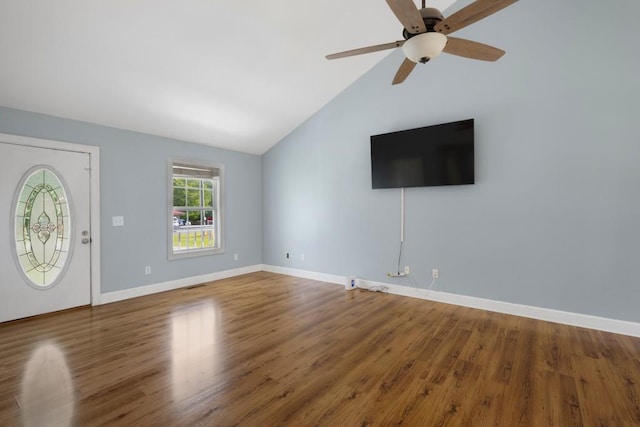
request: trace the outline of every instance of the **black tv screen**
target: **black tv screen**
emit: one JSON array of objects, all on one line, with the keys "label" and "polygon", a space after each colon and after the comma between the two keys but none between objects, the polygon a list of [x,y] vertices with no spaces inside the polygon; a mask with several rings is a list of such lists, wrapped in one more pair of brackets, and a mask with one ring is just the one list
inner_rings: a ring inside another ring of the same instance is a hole
[{"label": "black tv screen", "polygon": [[372,189],[452,185],[474,184],[474,119],[460,121],[402,131],[371,136],[371,149]]}]

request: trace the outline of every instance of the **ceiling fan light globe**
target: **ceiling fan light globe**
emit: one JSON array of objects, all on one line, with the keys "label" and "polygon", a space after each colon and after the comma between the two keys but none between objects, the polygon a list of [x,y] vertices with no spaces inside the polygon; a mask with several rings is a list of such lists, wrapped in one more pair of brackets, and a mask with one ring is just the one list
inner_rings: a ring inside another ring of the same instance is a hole
[{"label": "ceiling fan light globe", "polygon": [[421,62],[424,63],[438,56],[444,48],[447,42],[447,37],[441,33],[435,32],[429,32],[417,35],[407,40],[403,46],[403,51],[406,57],[410,60],[417,63]]}]

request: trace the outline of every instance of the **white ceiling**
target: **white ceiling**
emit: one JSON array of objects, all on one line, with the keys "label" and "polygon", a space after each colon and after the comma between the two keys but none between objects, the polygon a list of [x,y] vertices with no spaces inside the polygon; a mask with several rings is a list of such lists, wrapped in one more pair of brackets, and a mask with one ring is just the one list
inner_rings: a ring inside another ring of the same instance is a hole
[{"label": "white ceiling", "polygon": [[[326,0],[317,2],[288,0],[249,1],[207,0],[1,0],[0,5],[0,105],[8,107],[261,155],[382,59],[388,51],[331,61],[323,57],[329,53],[401,39],[401,27],[384,0]],[[444,10],[455,0],[431,0],[428,5]]]}]

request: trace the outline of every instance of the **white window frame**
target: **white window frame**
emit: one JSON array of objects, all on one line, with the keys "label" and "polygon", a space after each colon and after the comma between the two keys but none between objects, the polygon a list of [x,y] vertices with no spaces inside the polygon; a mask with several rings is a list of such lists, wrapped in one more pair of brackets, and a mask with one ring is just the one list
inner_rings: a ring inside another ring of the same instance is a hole
[{"label": "white window frame", "polygon": [[[206,163],[196,161],[181,159],[169,159],[167,171],[167,227],[168,259],[177,259],[204,256],[225,253],[224,224],[225,189],[224,184],[224,164]],[[213,171],[217,171],[218,185],[218,191],[214,193],[214,205],[211,209],[214,213],[213,217],[216,242],[220,242],[217,247],[201,247],[189,249],[174,250],[173,242],[174,236],[173,213],[174,209],[173,202],[173,190],[174,166],[187,168],[208,169]]]}]

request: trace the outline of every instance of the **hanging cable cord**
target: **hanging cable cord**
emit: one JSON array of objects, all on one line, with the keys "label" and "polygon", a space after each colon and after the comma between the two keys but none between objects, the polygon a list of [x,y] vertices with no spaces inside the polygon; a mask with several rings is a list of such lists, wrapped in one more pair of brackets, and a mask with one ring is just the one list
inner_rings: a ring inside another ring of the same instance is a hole
[{"label": "hanging cable cord", "polygon": [[400,246],[398,259],[397,270],[398,275],[400,275],[400,270],[401,260],[403,248],[403,242],[401,239],[400,244]]},{"label": "hanging cable cord", "polygon": [[400,275],[400,269],[402,253],[404,240],[404,233],[405,199],[405,191],[404,186],[401,190],[401,197],[400,228],[400,244],[397,269],[397,274]]}]

